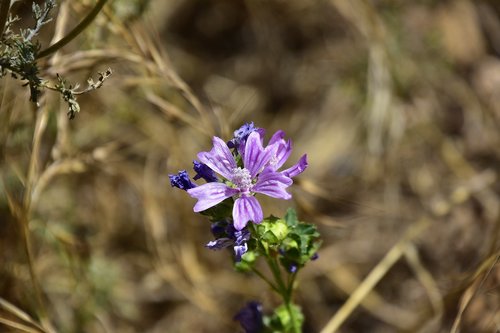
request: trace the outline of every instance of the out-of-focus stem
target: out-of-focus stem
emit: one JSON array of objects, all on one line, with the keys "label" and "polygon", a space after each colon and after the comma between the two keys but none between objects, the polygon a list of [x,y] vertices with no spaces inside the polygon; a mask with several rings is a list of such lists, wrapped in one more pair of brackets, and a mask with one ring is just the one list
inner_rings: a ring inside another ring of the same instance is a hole
[{"label": "out-of-focus stem", "polygon": [[280,294],[280,292],[279,288],[272,283],[264,274],[257,269],[256,268],[252,268],[252,271],[255,273],[268,284],[271,288],[272,289],[279,294]]},{"label": "out-of-focus stem", "polygon": [[10,8],[11,0],[2,0],[0,3],[0,38],[2,38],[4,33],[8,18]]},{"label": "out-of-focus stem", "polygon": [[72,30],[64,37],[56,43],[41,51],[37,55],[38,59],[49,55],[55,52],[64,46],[75,38],[87,28],[90,23],[94,20],[97,15],[101,10],[107,1],[108,0],[99,0],[95,6],[89,14]]}]

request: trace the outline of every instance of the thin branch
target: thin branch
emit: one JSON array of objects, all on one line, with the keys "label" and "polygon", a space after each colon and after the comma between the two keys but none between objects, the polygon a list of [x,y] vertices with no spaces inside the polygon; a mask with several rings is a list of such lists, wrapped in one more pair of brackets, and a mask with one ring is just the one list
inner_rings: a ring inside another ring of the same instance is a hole
[{"label": "thin branch", "polygon": [[25,38],[25,41],[31,41],[32,38],[38,34],[43,25],[44,25],[52,20],[48,17],[50,12],[55,6],[55,1],[47,1],[42,10],[35,2],[33,5],[33,13],[35,21],[36,21],[34,29],[28,29],[29,33]]},{"label": "thin branch", "polygon": [[67,44],[75,38],[87,28],[101,10],[107,1],[108,0],[99,0],[95,6],[89,14],[71,31],[64,37],[56,43],[41,51],[37,55],[37,59],[39,59],[49,55],[55,52]]}]

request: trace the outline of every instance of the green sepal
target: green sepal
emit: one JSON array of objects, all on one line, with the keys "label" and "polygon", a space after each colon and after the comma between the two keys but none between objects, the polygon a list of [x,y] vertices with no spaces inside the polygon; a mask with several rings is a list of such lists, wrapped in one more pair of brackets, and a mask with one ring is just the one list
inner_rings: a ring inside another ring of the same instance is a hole
[{"label": "green sepal", "polygon": [[257,228],[258,238],[263,242],[265,242],[272,246],[273,245],[278,245],[287,237],[288,233],[288,229],[287,225],[284,220],[277,218],[273,216],[270,216],[263,221]]},{"label": "green sepal", "polygon": [[304,317],[300,308],[294,304],[290,304],[290,311],[294,314],[292,316],[286,306],[283,304],[275,309],[274,313],[270,316],[265,316],[263,320],[266,328],[265,332],[276,333],[288,333],[292,332],[294,327],[302,327],[304,321]]},{"label": "green sepal", "polygon": [[258,257],[258,253],[255,251],[250,250],[243,254],[243,255],[240,262],[236,262],[235,261],[234,266],[237,271],[244,272],[248,272],[252,270],[255,264]]},{"label": "green sepal", "polygon": [[296,212],[293,208],[288,208],[287,212],[285,216],[285,220],[288,226],[293,227],[297,225],[299,223]]}]

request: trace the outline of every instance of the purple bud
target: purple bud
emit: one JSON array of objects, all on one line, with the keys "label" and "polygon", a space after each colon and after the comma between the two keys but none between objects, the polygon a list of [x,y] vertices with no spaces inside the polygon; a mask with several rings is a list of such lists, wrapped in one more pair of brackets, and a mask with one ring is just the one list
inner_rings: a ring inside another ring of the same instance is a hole
[{"label": "purple bud", "polygon": [[196,180],[202,178],[208,182],[215,182],[219,181],[214,171],[209,167],[205,164],[194,160],[193,163],[193,168],[196,173],[194,180]]},{"label": "purple bud", "polygon": [[249,231],[247,229],[243,229],[240,231],[235,231],[234,233],[235,243],[238,245],[240,245],[244,243],[249,240],[251,235]]},{"label": "purple bud", "polygon": [[257,131],[258,131],[261,136],[262,137],[263,137],[264,131],[263,129],[256,127],[255,126],[253,122],[249,122],[251,123],[246,123],[243,125],[233,133],[234,135],[233,139],[230,140],[227,144],[229,148],[237,148],[239,149],[243,144],[243,147],[248,137],[252,132]]},{"label": "purple bud", "polygon": [[176,187],[183,190],[187,190],[196,187],[196,183],[195,185],[190,179],[188,174],[186,170],[183,170],[178,172],[178,174],[170,174],[169,176],[170,182],[172,187]]},{"label": "purple bud", "polygon": [[206,247],[212,250],[218,250],[229,247],[229,246],[233,245],[233,241],[231,239],[227,238],[219,238],[206,244],[205,247]]},{"label": "purple bud", "polygon": [[225,230],[226,228],[227,222],[223,221],[215,221],[217,222],[213,222],[210,227],[211,229],[212,234],[216,237],[219,237],[225,234]]},{"label": "purple bud", "polygon": [[240,321],[240,324],[245,331],[245,333],[257,333],[261,332],[263,328],[263,323],[262,306],[259,302],[253,301],[248,303],[234,316],[234,320]]},{"label": "purple bud", "polygon": [[311,256],[311,260],[313,260],[313,261],[318,259],[319,257],[318,253],[317,252],[315,253]]},{"label": "purple bud", "polygon": [[236,262],[240,262],[242,260],[242,256],[248,251],[248,247],[247,243],[243,243],[242,245],[236,245],[234,246],[235,260]]}]

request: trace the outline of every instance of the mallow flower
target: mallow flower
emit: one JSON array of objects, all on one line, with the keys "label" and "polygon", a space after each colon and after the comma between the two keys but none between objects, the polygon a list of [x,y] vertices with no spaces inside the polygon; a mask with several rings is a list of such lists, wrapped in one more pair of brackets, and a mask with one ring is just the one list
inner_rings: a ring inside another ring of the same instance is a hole
[{"label": "mallow flower", "polygon": [[255,196],[258,192],[275,198],[288,200],[292,197],[285,189],[293,183],[291,177],[298,175],[307,167],[307,160],[305,154],[296,165],[282,172],[276,170],[285,163],[291,152],[291,143],[283,140],[284,134],[281,130],[275,134],[267,147],[263,147],[260,131],[253,130],[248,136],[241,150],[242,167],[238,165],[227,144],[221,138],[213,137],[213,149],[208,152],[200,152],[197,157],[201,162],[226,179],[222,182],[211,182],[186,190],[190,195],[198,200],[194,207],[196,213],[210,208],[231,197],[235,198],[232,214],[235,229],[239,231],[243,229],[249,221],[260,223],[263,219],[262,209]]}]

